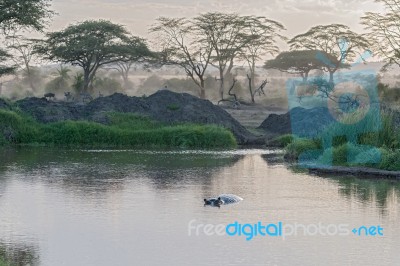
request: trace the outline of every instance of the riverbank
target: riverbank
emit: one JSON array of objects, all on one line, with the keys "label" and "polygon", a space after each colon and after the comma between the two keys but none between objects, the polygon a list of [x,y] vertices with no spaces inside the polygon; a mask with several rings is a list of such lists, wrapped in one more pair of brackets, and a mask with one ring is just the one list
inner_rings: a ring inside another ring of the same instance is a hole
[{"label": "riverbank", "polygon": [[352,167],[334,166],[332,167],[312,167],[308,168],[311,174],[335,176],[339,175],[340,176],[354,176],[360,178],[370,178],[381,179],[400,180],[400,171],[390,171],[371,168],[365,167]]},{"label": "riverbank", "polygon": [[126,113],[115,113],[111,112],[102,114],[107,120],[107,124],[103,124],[90,121],[65,121],[50,123],[42,123],[23,113],[15,111],[0,110],[0,145],[30,145],[61,146],[98,147],[168,147],[191,148],[234,148],[237,144],[233,134],[225,128],[214,125],[199,125],[186,123],[174,125],[168,125],[151,119],[147,117]]},{"label": "riverbank", "polygon": [[265,141],[263,137],[258,137],[249,131],[222,108],[209,101],[184,93],[177,93],[166,90],[161,90],[150,96],[132,97],[118,93],[104,97],[99,97],[88,102],[30,97],[14,102],[0,99],[0,107],[2,117],[0,121],[0,144],[5,145],[86,145],[106,147],[124,146],[131,147],[172,147],[195,148],[232,148],[238,145],[245,146],[264,145]]},{"label": "riverbank", "polygon": [[219,126],[228,129],[235,137],[237,143],[241,145],[251,145],[260,143],[258,138],[250,132],[222,108],[207,100],[202,99],[186,93],[177,93],[166,90],[161,90],[152,95],[141,97],[132,97],[118,93],[104,97],[99,97],[89,102],[84,103],[80,101],[47,100],[43,98],[28,98],[17,101],[12,105],[23,113],[33,117],[33,119],[43,124],[67,121],[87,121],[99,123],[105,125],[109,124],[107,114],[111,112],[117,113],[132,114],[148,117],[153,120],[169,126],[188,124]]},{"label": "riverbank", "polygon": [[[328,112],[319,108],[313,109],[293,109],[291,114],[270,117],[263,123],[264,127],[276,129],[269,121],[275,123],[285,121],[280,125],[287,125],[278,129],[282,133],[268,142],[266,146],[281,147],[285,148],[285,160],[299,162],[302,166],[312,165],[315,171],[322,168],[321,172],[330,168],[329,172],[334,174],[336,169],[339,174],[348,173],[353,175],[369,175],[386,176],[385,172],[376,172],[368,169],[375,169],[381,171],[400,171],[400,131],[397,121],[397,115],[387,110],[381,110],[380,114],[369,112],[349,114],[334,120],[330,117]],[[298,134],[282,134],[291,132],[293,126]],[[294,111],[299,119],[291,121]],[[352,167],[354,171],[348,172]]]}]

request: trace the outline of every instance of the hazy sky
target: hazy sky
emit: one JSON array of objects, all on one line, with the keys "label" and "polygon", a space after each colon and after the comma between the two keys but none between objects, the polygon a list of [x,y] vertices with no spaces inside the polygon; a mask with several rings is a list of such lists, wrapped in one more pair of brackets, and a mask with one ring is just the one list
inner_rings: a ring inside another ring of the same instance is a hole
[{"label": "hazy sky", "polygon": [[360,17],[365,11],[377,11],[382,9],[381,5],[371,0],[255,0],[186,0],[53,0],[53,8],[60,14],[54,18],[50,30],[59,30],[71,23],[91,19],[108,19],[114,22],[126,25],[133,34],[148,38],[148,28],[158,16],[179,17],[193,17],[200,13],[212,11],[235,12],[248,15],[262,15],[282,23],[287,27],[286,35],[290,37],[305,31],[315,24],[342,23],[348,25],[354,30],[361,31],[363,27],[359,25]]}]

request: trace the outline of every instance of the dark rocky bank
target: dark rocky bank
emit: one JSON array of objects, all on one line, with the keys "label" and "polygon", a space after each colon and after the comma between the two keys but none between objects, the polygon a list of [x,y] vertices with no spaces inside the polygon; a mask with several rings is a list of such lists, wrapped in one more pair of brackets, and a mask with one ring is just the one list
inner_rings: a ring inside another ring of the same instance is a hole
[{"label": "dark rocky bank", "polygon": [[[86,104],[73,102],[53,101],[49,101],[43,98],[37,98],[33,97],[17,101],[16,104],[22,111],[31,115],[39,122],[46,123],[70,120],[87,120],[107,124],[107,112],[133,113],[148,116],[155,120],[169,124],[185,123],[208,124],[213,124],[222,126],[231,130],[240,145],[245,145],[264,144],[262,140],[256,137],[245,128],[229,114],[223,109],[206,100],[201,99],[186,93],[176,93],[166,90],[162,90],[148,97],[130,97],[126,95],[117,93],[106,97],[100,97]],[[0,108],[9,109],[9,105],[5,101],[0,101]]]},{"label": "dark rocky bank", "polygon": [[8,103],[4,100],[0,98],[0,109],[4,109],[9,110],[11,108]]},{"label": "dark rocky bank", "polygon": [[327,108],[323,107],[319,107],[311,109],[307,109],[298,107],[292,109],[288,112],[280,115],[274,114],[269,115],[258,128],[266,132],[278,135],[290,134],[293,133],[301,137],[311,137],[318,136],[318,134],[322,132],[325,127],[336,121],[332,116]]},{"label": "dark rocky bank", "polygon": [[313,174],[320,175],[325,175],[348,176],[354,176],[360,178],[388,179],[396,180],[400,180],[400,171],[390,171],[378,169],[363,167],[349,167],[337,166],[333,166],[328,168],[320,167],[309,168],[309,172]]}]

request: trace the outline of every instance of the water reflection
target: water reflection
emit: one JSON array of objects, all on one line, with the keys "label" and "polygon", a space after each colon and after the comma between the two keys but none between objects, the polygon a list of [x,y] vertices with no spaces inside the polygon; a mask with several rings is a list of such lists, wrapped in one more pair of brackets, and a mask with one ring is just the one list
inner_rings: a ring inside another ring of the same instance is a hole
[{"label": "water reflection", "polygon": [[34,266],[39,265],[40,261],[38,250],[36,246],[26,244],[18,243],[0,243],[0,265],[15,266],[28,266],[26,265]]},{"label": "water reflection", "polygon": [[42,150],[38,148],[19,149],[3,150],[0,154],[0,160],[2,164],[0,168],[0,178],[7,176],[7,172],[17,172],[23,176],[36,178],[40,176],[41,180],[53,185],[57,184],[63,186],[68,187],[73,191],[88,193],[94,192],[103,193],[109,191],[114,192],[123,188],[124,182],[128,179],[133,179],[145,176],[156,189],[167,189],[185,182],[189,182],[206,185],[210,183],[212,175],[221,168],[230,167],[244,157],[242,153],[222,152],[184,152],[174,151],[170,152],[152,151],[116,151],[78,150],[67,150],[61,151],[48,149]]},{"label": "water reflection", "polygon": [[[61,150],[33,148],[0,151],[0,256],[21,265],[162,265],[348,265],[355,261],[367,265],[386,265],[398,258],[397,251],[400,247],[399,226],[398,222],[400,210],[398,202],[399,184],[386,181],[362,180],[354,178],[335,178],[314,176],[285,164],[279,151],[245,150],[217,152],[213,151],[130,151]],[[240,238],[214,237],[188,237],[187,226],[191,219],[206,223],[228,223],[238,220],[242,222],[277,221],[307,223],[317,223],[382,224],[385,228],[386,237],[370,241],[353,238],[299,237],[283,241],[272,239],[256,239],[250,243]],[[204,208],[201,199],[221,193],[232,193],[244,197],[244,201],[237,205],[220,208]],[[374,253],[374,258],[364,256]]]},{"label": "water reflection", "polygon": [[[394,205],[396,206],[397,203],[400,198],[400,182],[391,180],[387,180],[371,179],[372,178],[365,179],[349,176],[331,176],[323,174],[324,175],[316,175],[322,178],[324,178],[338,184],[337,188],[340,195],[350,201],[355,200],[365,205],[375,205],[383,215]],[[285,164],[293,173],[302,174],[306,174],[309,172],[305,169],[299,168],[295,165],[286,164],[281,154],[281,153],[262,154],[261,156],[268,164],[270,166]]]},{"label": "water reflection", "polygon": [[281,165],[285,164],[285,161],[283,157],[283,151],[279,150],[275,150],[275,151],[270,152],[272,153],[262,154],[261,156],[270,166],[277,165]]},{"label": "water reflection", "polygon": [[340,178],[331,178],[337,181],[339,185],[339,193],[344,197],[348,198],[349,200],[354,198],[364,204],[375,204],[384,215],[387,211],[389,207],[390,208],[393,203],[397,203],[400,197],[400,186],[399,182],[387,180],[365,180],[353,177],[344,177]]}]

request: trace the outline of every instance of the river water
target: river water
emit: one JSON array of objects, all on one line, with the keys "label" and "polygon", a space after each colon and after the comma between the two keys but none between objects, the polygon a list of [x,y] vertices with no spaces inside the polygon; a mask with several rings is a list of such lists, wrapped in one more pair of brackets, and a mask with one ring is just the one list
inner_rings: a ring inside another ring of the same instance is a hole
[{"label": "river water", "polygon": [[[315,176],[284,163],[275,156],[276,151],[261,150],[209,151],[155,151],[65,150],[33,148],[22,148],[0,151],[0,257],[18,265],[259,265],[400,265],[400,186],[397,182]],[[252,224],[260,222],[264,225],[273,224],[277,230],[263,236],[259,234],[246,241],[247,235],[233,235],[238,227],[230,227],[230,235],[220,229],[231,224]],[[214,196],[223,193],[233,193],[245,199],[238,204],[221,206],[221,208],[203,206],[203,198]],[[323,233],[321,228],[329,227],[328,233]],[[297,236],[292,230],[297,225]],[[352,228],[360,230],[355,233],[351,232]]]}]

